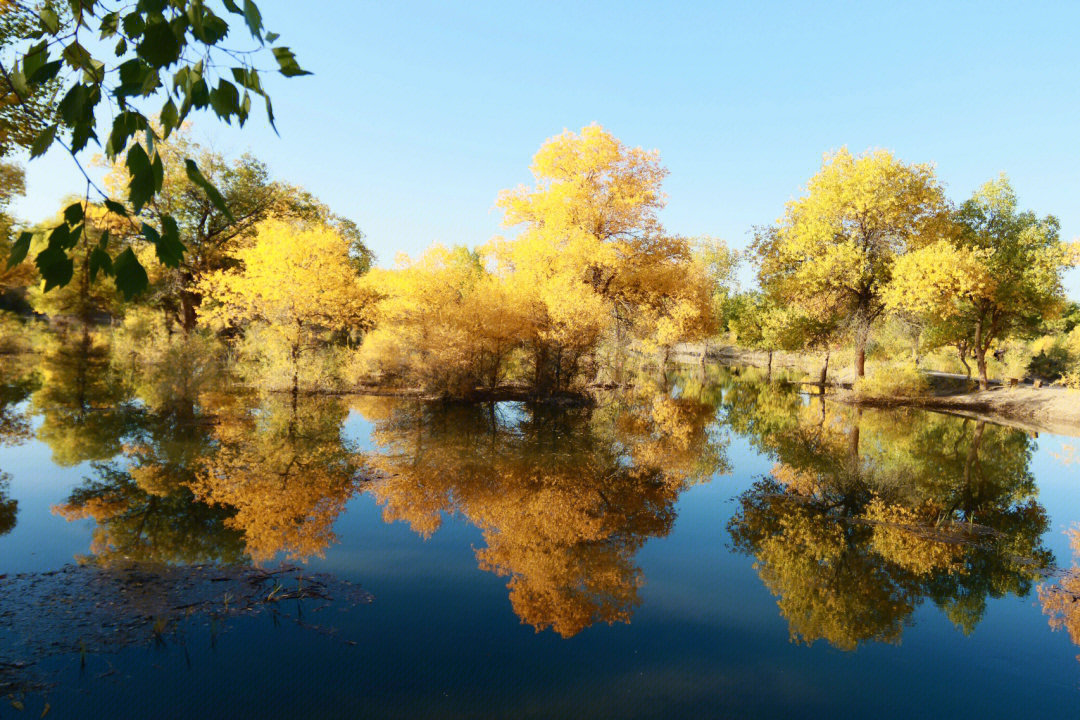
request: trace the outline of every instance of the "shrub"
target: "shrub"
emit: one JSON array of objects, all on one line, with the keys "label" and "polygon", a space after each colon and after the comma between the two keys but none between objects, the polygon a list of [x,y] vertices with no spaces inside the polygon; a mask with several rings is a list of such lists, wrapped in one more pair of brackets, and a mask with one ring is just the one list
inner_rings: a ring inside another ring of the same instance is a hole
[{"label": "shrub", "polygon": [[853,389],[856,395],[863,398],[893,398],[914,397],[924,395],[929,391],[930,386],[924,375],[911,363],[891,363],[872,367],[868,374],[856,380]]},{"label": "shrub", "polygon": [[1033,375],[1048,381],[1056,380],[1068,371],[1071,359],[1065,337],[1059,336],[1045,336],[1033,342],[1030,349],[1033,355],[1027,367],[1027,371]]},{"label": "shrub", "polygon": [[243,380],[252,387],[265,392],[277,392],[292,391],[295,373],[298,391],[307,393],[334,392],[342,390],[345,385],[341,377],[347,351],[339,346],[319,344],[310,344],[300,348],[294,359],[290,343],[278,333],[260,322],[247,327],[242,338],[237,345],[239,358],[238,371]]}]

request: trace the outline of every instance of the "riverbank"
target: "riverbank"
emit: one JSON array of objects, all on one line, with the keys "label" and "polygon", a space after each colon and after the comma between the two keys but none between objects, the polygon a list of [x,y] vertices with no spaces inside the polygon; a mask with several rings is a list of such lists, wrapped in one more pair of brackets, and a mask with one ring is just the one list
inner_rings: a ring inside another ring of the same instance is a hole
[{"label": "riverbank", "polygon": [[[933,372],[926,373],[935,390],[930,395],[911,397],[872,398],[856,396],[851,390],[850,368],[839,368],[836,374],[831,373],[826,384],[831,400],[870,407],[914,407],[971,417],[1034,432],[1080,437],[1080,392],[1053,386],[1033,387],[1026,384],[1008,388],[993,380],[989,390],[967,392],[962,389],[967,382],[964,376]],[[700,345],[679,347],[671,356],[679,362],[710,362],[728,365],[746,365],[765,368],[769,362],[769,353],[728,346],[707,347]],[[777,351],[772,358],[773,369],[800,369],[815,379],[820,371],[821,358]]]},{"label": "riverbank", "polygon": [[1019,387],[1011,388],[997,387],[988,390],[949,395],[902,398],[861,398],[848,391],[837,392],[833,397],[837,401],[871,407],[913,407],[956,414],[1019,428],[1034,433],[1043,432],[1080,438],[1080,392],[1054,387]]}]

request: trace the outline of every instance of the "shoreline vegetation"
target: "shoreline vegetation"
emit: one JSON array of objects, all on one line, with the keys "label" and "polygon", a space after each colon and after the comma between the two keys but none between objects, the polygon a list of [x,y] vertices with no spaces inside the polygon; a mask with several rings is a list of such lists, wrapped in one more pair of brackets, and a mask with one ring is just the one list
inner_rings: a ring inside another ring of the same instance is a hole
[{"label": "shoreline vegetation", "polygon": [[[875,408],[907,407],[942,412],[984,420],[1034,433],[1043,432],[1080,438],[1080,391],[1060,386],[1018,382],[1014,385],[994,379],[989,380],[989,389],[979,390],[972,379],[963,375],[930,371],[922,371],[928,380],[927,392],[917,395],[890,395],[884,396],[862,395],[853,390],[852,377],[840,374],[827,378],[824,387],[828,399],[837,402]],[[673,361],[683,364],[714,363],[731,367],[769,368],[769,353],[722,345],[713,346],[691,345],[678,347],[672,355]],[[801,381],[810,393],[823,386],[817,377],[821,359],[809,355],[792,353],[774,353],[771,364],[774,370],[793,369],[807,374],[807,379]]]},{"label": "shoreline vegetation", "polygon": [[[727,363],[795,367],[842,402],[984,414],[1010,422],[1080,434],[1080,420],[1064,390],[992,390],[995,376],[1017,385],[1024,377],[1080,389],[1080,305],[1066,300],[1062,275],[1080,260],[1080,244],[1061,241],[1057,218],[1022,211],[1007,177],[992,180],[959,205],[948,200],[931,164],[905,164],[887,151],[832,152],[775,224],[755,228],[752,246],[737,252],[718,239],[670,234],[660,222],[667,172],[657,151],[630,146],[595,124],[548,138],[532,159],[533,184],[504,190],[496,198],[507,234],[473,247],[434,245],[415,259],[399,254],[393,267],[376,266],[361,229],[303,189],[272,178],[268,167],[249,154],[232,160],[196,144],[183,126],[151,148],[178,169],[177,158],[195,156],[231,211],[225,212],[183,171],[167,171],[151,204],[127,208],[128,215],[168,224],[184,250],[164,255],[107,207],[83,200],[18,235],[33,251],[20,255],[13,244],[15,220],[0,218],[0,258],[9,258],[0,276],[0,352],[43,351],[42,366],[69,364],[74,354],[93,355],[119,377],[199,386],[221,372],[260,393],[303,395],[371,394],[457,402],[518,400],[570,405],[591,403],[596,392],[633,386],[645,374],[664,376],[669,363],[690,356]],[[127,294],[100,249],[118,245],[148,269],[145,291]],[[36,260],[57,242],[56,222],[71,253],[68,283],[52,282]],[[121,189],[136,181],[127,163],[107,163],[106,186]],[[744,263],[756,270],[756,289],[742,290],[735,279]]]}]

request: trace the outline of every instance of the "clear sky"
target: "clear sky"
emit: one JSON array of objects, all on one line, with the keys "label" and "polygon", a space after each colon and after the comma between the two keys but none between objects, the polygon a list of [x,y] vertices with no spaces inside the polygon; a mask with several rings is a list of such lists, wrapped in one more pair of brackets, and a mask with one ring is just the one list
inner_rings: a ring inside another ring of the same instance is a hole
[{"label": "clear sky", "polygon": [[[269,164],[277,177],[306,187],[363,228],[380,264],[390,264],[398,250],[416,254],[432,242],[477,245],[501,231],[494,201],[499,190],[529,181],[529,159],[547,137],[597,121],[627,143],[659,150],[671,174],[665,186],[670,199],[661,219],[676,234],[720,236],[737,248],[746,244],[751,226],[774,221],[820,165],[823,152],[845,145],[855,152],[883,146],[907,162],[933,162],[951,198],[962,201],[980,184],[1004,171],[1010,175],[1023,207],[1059,216],[1066,240],[1080,235],[1080,2],[698,2],[365,2],[260,0],[265,20],[315,76],[271,82],[280,138],[257,117],[241,132],[224,128],[212,118],[196,119],[195,135],[225,152],[252,151]],[[29,220],[55,212],[59,196],[80,186],[64,158],[48,156],[30,168],[30,195],[17,209]],[[1080,271],[1068,277],[1069,295],[1080,299]]]}]

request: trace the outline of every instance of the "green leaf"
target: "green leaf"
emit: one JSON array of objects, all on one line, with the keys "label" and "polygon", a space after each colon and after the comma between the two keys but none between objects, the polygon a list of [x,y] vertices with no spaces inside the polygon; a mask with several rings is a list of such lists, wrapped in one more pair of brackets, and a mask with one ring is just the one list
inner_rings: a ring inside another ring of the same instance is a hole
[{"label": "green leaf", "polygon": [[22,66],[21,70],[26,79],[31,79],[40,68],[46,63],[48,56],[47,41],[42,41],[31,46],[23,57]]},{"label": "green leaf", "polygon": [[112,261],[112,271],[118,290],[124,295],[125,299],[130,299],[148,286],[148,276],[130,246]]},{"label": "green leaf", "polygon": [[39,85],[53,79],[59,72],[62,68],[62,61],[56,60],[44,64],[33,73],[27,80],[34,85]]},{"label": "green leaf", "polygon": [[47,292],[55,287],[65,285],[70,281],[73,275],[74,263],[61,247],[55,247],[51,245],[37,255],[35,262],[45,283],[43,290]]},{"label": "green leaf", "polygon": [[310,75],[311,73],[300,68],[296,60],[294,53],[286,46],[272,48],[272,51],[279,65],[281,74],[287,77],[293,77],[306,75]]},{"label": "green leaf", "polygon": [[210,99],[208,86],[204,78],[198,78],[192,85],[189,97],[190,102],[197,108],[205,108],[209,103]]},{"label": "green leaf", "polygon": [[99,247],[95,247],[90,253],[89,262],[89,270],[91,283],[95,280],[99,271],[103,271],[107,275],[112,274],[113,267],[112,260],[108,253],[103,249]]},{"label": "green leaf", "polygon": [[219,83],[218,87],[210,93],[210,103],[217,115],[222,118],[228,121],[233,114],[239,114],[240,110],[239,104],[240,100],[238,91],[234,85],[222,79]]},{"label": "green leaf", "polygon": [[268,32],[265,36],[265,41],[272,43],[279,39],[280,35],[276,33]]},{"label": "green leaf", "polygon": [[166,67],[177,61],[180,55],[181,46],[171,26],[161,18],[148,23],[142,35],[142,39],[136,47],[137,54],[151,64],[157,67]]},{"label": "green leaf", "polygon": [[151,170],[153,174],[154,191],[155,193],[160,192],[163,186],[164,176],[164,169],[163,162],[159,154],[154,152],[151,163]]},{"label": "green leaf", "polygon": [[76,69],[80,69],[92,77],[94,81],[99,82],[104,79],[103,65],[100,61],[96,61],[84,47],[77,42],[73,42],[64,48],[62,55],[64,59],[72,67]]},{"label": "green leaf", "polygon": [[109,199],[105,199],[104,204],[109,211],[115,214],[123,217],[127,217],[128,213],[125,207],[119,202]]},{"label": "green leaf", "polygon": [[158,258],[164,264],[169,267],[177,267],[181,261],[186,248],[179,238],[179,231],[176,221],[169,215],[162,217],[163,234],[159,236],[149,225],[143,225],[144,235],[151,240],[150,230],[154,237],[152,241],[155,245]]},{"label": "green leaf", "polygon": [[8,258],[6,268],[10,269],[22,262],[25,258],[28,252],[34,234],[30,232],[23,232],[12,246],[10,254]]},{"label": "green leaf", "polygon": [[253,36],[262,43],[261,33],[262,25],[261,13],[255,3],[251,0],[244,0],[243,14],[248,27]]},{"label": "green leaf", "polygon": [[143,147],[135,142],[128,151],[126,162],[131,178],[129,185],[129,200],[136,213],[151,199],[155,192],[155,182],[154,173],[149,159]]},{"label": "green leaf", "polygon": [[44,6],[39,12],[39,18],[43,27],[49,34],[54,35],[58,33],[60,26],[60,21],[56,12],[47,6]]},{"label": "green leaf", "polygon": [[254,69],[240,68],[232,68],[232,73],[235,81],[244,87],[260,95],[265,94],[262,88],[258,72]]},{"label": "green leaf", "polygon": [[49,234],[48,239],[48,248],[56,248],[62,251],[66,248],[72,247],[77,241],[78,235],[73,233],[71,228],[66,224],[61,224],[53,229]]},{"label": "green leaf", "polygon": [[141,35],[146,25],[145,21],[141,12],[137,10],[124,16],[122,22],[125,32],[128,37],[135,38]]},{"label": "green leaf", "polygon": [[264,98],[268,121],[275,134],[279,134],[276,127],[271,100],[269,96],[264,94]]},{"label": "green leaf", "polygon": [[100,96],[95,97],[94,88],[83,83],[75,83],[68,91],[58,105],[59,113],[66,126],[73,127],[78,124],[93,121],[93,108]]},{"label": "green leaf", "polygon": [[119,13],[114,11],[103,15],[100,22],[100,39],[104,40],[116,35],[119,29]]},{"label": "green leaf", "polygon": [[28,98],[31,94],[25,77],[23,73],[19,71],[14,71],[9,74],[6,79],[10,81],[10,87],[14,90],[16,95],[20,98]]},{"label": "green leaf", "polygon": [[64,217],[69,226],[74,227],[84,220],[84,209],[81,202],[70,204],[64,211]]},{"label": "green leaf", "polygon": [[54,124],[47,127],[40,132],[31,145],[31,159],[41,156],[45,153],[54,141],[58,126]]},{"label": "green leaf", "polygon": [[226,216],[229,221],[233,222],[234,218],[224,199],[218,190],[203,176],[196,163],[190,159],[186,159],[185,163],[187,176],[190,181],[202,188],[215,207]]},{"label": "green leaf", "polygon": [[141,114],[133,111],[124,111],[116,116],[111,133],[105,147],[106,154],[113,157],[119,155],[127,146],[129,139],[141,129],[147,127],[147,121]]},{"label": "green leaf", "polygon": [[163,127],[163,133],[166,138],[179,126],[179,117],[177,108],[172,99],[170,97],[163,105],[159,114],[159,118]]}]

